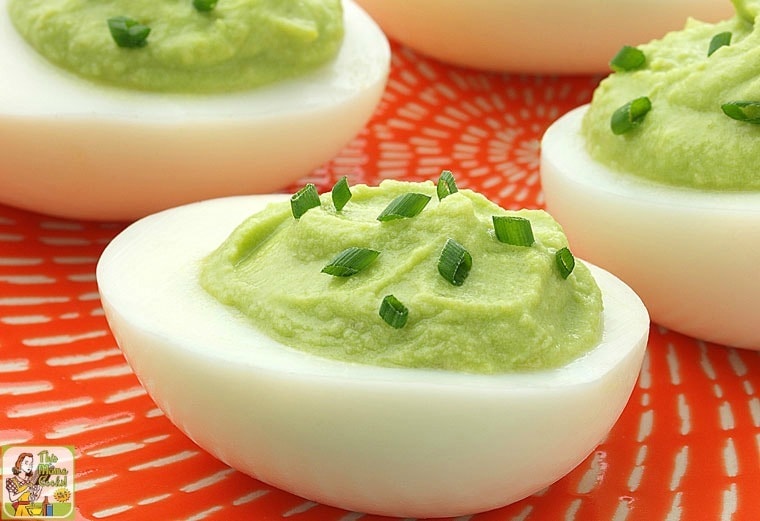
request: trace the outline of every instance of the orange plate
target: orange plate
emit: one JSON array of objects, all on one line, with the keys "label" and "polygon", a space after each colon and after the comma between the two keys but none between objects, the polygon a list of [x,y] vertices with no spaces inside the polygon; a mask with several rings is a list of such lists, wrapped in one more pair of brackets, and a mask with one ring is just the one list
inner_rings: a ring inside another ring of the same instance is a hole
[{"label": "orange plate", "polygon": [[[256,481],[223,465],[193,444],[168,421],[147,396],[125,362],[110,333],[100,307],[94,275],[96,262],[105,244],[126,225],[67,221],[0,206],[0,444],[73,445],[76,449],[76,507],[80,518],[91,520],[196,519],[268,519],[333,520],[378,519],[309,502]],[[502,509],[473,516],[471,520],[670,520],[760,520],[757,486],[760,481],[760,358],[757,353],[709,345],[653,326],[644,369],[628,406],[607,440],[570,474],[541,493]],[[540,77],[493,74],[446,66],[394,45],[392,74],[383,101],[367,127],[332,161],[301,182],[312,181],[325,191],[343,174],[353,183],[375,184],[388,177],[410,180],[436,179],[442,169],[453,169],[460,187],[474,188],[508,208],[543,206],[538,173],[539,138],[550,123],[566,111],[588,101],[599,77]]]}]

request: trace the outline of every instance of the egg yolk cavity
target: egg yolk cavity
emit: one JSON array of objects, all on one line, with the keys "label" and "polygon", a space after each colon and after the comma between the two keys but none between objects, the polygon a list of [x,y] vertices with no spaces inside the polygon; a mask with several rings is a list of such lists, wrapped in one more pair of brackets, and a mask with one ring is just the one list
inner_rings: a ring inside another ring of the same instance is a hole
[{"label": "egg yolk cavity", "polygon": [[[350,200],[343,206],[334,202],[331,194],[314,195],[313,205],[301,213],[292,202],[273,203],[241,224],[220,247],[203,261],[199,283],[220,302],[234,307],[252,320],[255,326],[282,344],[326,358],[381,366],[443,369],[476,373],[489,373],[548,368],[563,365],[596,346],[601,338],[602,299],[599,289],[585,264],[574,263],[561,227],[543,210],[507,211],[470,189],[440,195],[434,183],[408,183],[388,180],[375,187],[360,185],[349,188]],[[498,236],[493,218],[528,223],[528,239],[515,241]],[[415,199],[419,205],[411,211],[398,201]]]},{"label": "egg yolk cavity", "polygon": [[726,191],[760,191],[760,171],[756,167],[760,138],[760,46],[760,31],[754,21],[759,9],[756,2],[735,0],[737,15],[732,19],[713,24],[689,20],[684,30],[670,33],[660,39],[637,47],[634,52],[639,59],[623,60],[595,91],[591,105],[582,123],[582,130],[590,157],[613,170],[628,173],[660,183],[689,188]]},{"label": "egg yolk cavity", "polygon": [[338,53],[344,33],[341,0],[304,0],[296,2],[284,2],[277,0],[238,0],[230,2],[194,2],[190,0],[98,0],[9,0],[8,9],[12,22],[25,39],[41,54],[51,62],[83,77],[103,83],[140,90],[176,92],[220,92],[246,89],[304,73],[330,61]]}]

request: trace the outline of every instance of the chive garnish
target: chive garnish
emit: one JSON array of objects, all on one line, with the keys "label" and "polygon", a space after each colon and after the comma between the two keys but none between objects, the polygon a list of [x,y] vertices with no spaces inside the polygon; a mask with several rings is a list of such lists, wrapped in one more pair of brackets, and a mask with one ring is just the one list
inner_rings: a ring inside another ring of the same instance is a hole
[{"label": "chive garnish", "polygon": [[384,297],[380,307],[379,314],[386,323],[397,329],[401,328],[406,324],[408,317],[408,309],[394,296],[391,294]]},{"label": "chive garnish", "polygon": [[523,246],[530,247],[535,241],[531,223],[528,219],[517,216],[492,216],[495,234],[497,238],[500,242],[517,246]]},{"label": "chive garnish", "polygon": [[193,0],[193,4],[196,10],[206,12],[213,10],[218,2],[218,0]]},{"label": "chive garnish", "polygon": [[574,257],[570,251],[567,247],[564,247],[555,253],[556,264],[563,279],[567,279],[572,272],[575,266],[575,261]]},{"label": "chive garnish", "polygon": [[640,125],[651,108],[651,102],[648,97],[644,96],[635,99],[623,105],[614,112],[611,118],[610,124],[612,132],[617,135],[623,134],[631,130]]},{"label": "chive garnish", "polygon": [[313,183],[309,183],[293,195],[290,200],[292,213],[294,218],[298,219],[308,211],[309,209],[320,206],[320,199],[316,187]]},{"label": "chive garnish", "polygon": [[721,105],[722,110],[727,116],[735,120],[753,124],[760,124],[760,101],[733,101]]},{"label": "chive garnish", "polygon": [[443,170],[441,173],[437,183],[437,195],[439,200],[443,199],[447,196],[453,193],[458,192],[458,189],[453,175],[451,171],[447,170]]},{"label": "chive garnish", "polygon": [[404,218],[410,218],[419,214],[425,207],[428,203],[431,197],[427,195],[418,193],[407,193],[396,197],[376,218],[380,221],[387,221]]},{"label": "chive garnish", "polygon": [[722,32],[713,36],[709,44],[707,56],[711,56],[715,51],[724,46],[730,45],[732,34],[731,32]]},{"label": "chive garnish", "polygon": [[341,211],[347,202],[351,199],[352,195],[347,181],[347,177],[343,176],[333,186],[331,193],[333,203],[337,211]]},{"label": "chive garnish", "polygon": [[368,267],[379,256],[380,252],[372,249],[356,247],[351,247],[344,250],[340,253],[329,263],[323,267],[322,272],[331,275],[341,277],[348,277],[357,273]]},{"label": "chive garnish", "polygon": [[616,72],[622,72],[634,70],[641,68],[644,64],[646,60],[644,53],[639,49],[635,47],[624,45],[612,59],[609,63],[611,69]]},{"label": "chive garnish", "polygon": [[467,277],[472,266],[472,256],[462,245],[453,239],[448,238],[441,252],[438,263],[438,270],[445,280],[456,286],[461,286]]},{"label": "chive garnish", "polygon": [[138,48],[147,45],[147,38],[152,29],[142,24],[131,18],[124,16],[117,16],[107,19],[108,27],[113,39],[119,47],[128,48]]}]

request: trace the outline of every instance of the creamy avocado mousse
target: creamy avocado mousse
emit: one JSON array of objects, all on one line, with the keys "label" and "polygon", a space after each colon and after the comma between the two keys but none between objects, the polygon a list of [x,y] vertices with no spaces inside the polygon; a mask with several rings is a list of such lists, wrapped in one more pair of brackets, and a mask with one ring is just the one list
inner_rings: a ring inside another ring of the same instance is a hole
[{"label": "creamy avocado mousse", "polygon": [[313,185],[308,185],[289,201],[274,203],[241,224],[217,250],[204,260],[200,276],[201,285],[220,302],[237,308],[260,330],[285,345],[331,359],[392,367],[430,368],[487,374],[518,370],[546,369],[561,366],[594,348],[601,339],[602,295],[588,268],[574,259],[560,225],[542,210],[506,211],[474,191],[458,189],[451,173],[445,170],[438,183],[411,183],[387,180],[376,187],[347,185],[344,178],[328,193],[318,195]]},{"label": "creamy avocado mousse", "polygon": [[661,39],[633,47],[624,47],[611,62],[614,72],[599,85],[581,125],[589,156],[611,169],[673,186],[718,191],[760,191],[760,170],[757,166],[760,137],[760,35],[756,20],[760,7],[757,1],[733,0],[737,13],[734,18],[714,24],[690,20],[683,30],[667,34]]},{"label": "creamy avocado mousse", "polygon": [[328,62],[336,56],[344,35],[342,6],[340,0],[313,0],[293,2],[274,0],[97,0],[8,0],[8,10],[13,24],[30,45],[51,62],[78,75],[102,83],[140,90],[196,93],[242,90],[302,74]]}]

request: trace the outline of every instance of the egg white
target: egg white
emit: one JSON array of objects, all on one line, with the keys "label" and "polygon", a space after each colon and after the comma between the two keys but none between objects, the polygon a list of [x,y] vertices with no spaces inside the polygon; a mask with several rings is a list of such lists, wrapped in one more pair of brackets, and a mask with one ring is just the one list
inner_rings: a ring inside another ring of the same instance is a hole
[{"label": "egg white", "polygon": [[151,397],[173,422],[196,443],[227,464],[265,482],[311,500],[351,510],[391,516],[435,517],[464,515],[505,505],[544,488],[574,468],[603,440],[626,404],[642,363],[648,332],[648,315],[640,300],[628,287],[603,270],[590,266],[604,296],[604,339],[590,353],[564,367],[552,370],[487,376],[442,371],[368,366],[324,359],[281,345],[256,330],[246,319],[206,294],[197,283],[199,264],[246,217],[283,196],[261,195],[211,200],[168,210],[138,221],[116,237],[101,256],[96,274],[106,317],[125,356]]},{"label": "egg white", "polygon": [[760,292],[760,278],[757,273],[760,250],[760,192],[737,193],[711,192],[671,187],[612,171],[588,156],[580,129],[587,106],[582,106],[563,116],[548,129],[542,140],[540,172],[547,210],[562,224],[575,253],[614,273],[628,284],[641,296],[654,322],[697,338],[738,347],[760,349],[760,330],[757,303]]},{"label": "egg white", "polygon": [[390,47],[383,33],[367,14],[351,0],[344,0],[345,39],[336,60],[307,75],[248,91],[214,95],[194,95],[149,93],[103,86],[78,77],[50,64],[25,42],[10,23],[5,0],[0,2],[0,202],[31,210],[73,218],[109,220],[134,219],[177,204],[226,195],[269,192],[284,187],[333,157],[367,122],[382,95],[389,70]]},{"label": "egg white", "polygon": [[623,44],[636,45],[660,36],[667,31],[681,29],[689,16],[706,21],[716,21],[733,16],[732,4],[727,0],[661,0],[651,1],[631,0],[467,0],[357,0],[378,22],[390,37],[430,56],[449,63],[482,69],[530,73],[555,73],[570,74],[607,72],[609,61]]}]

